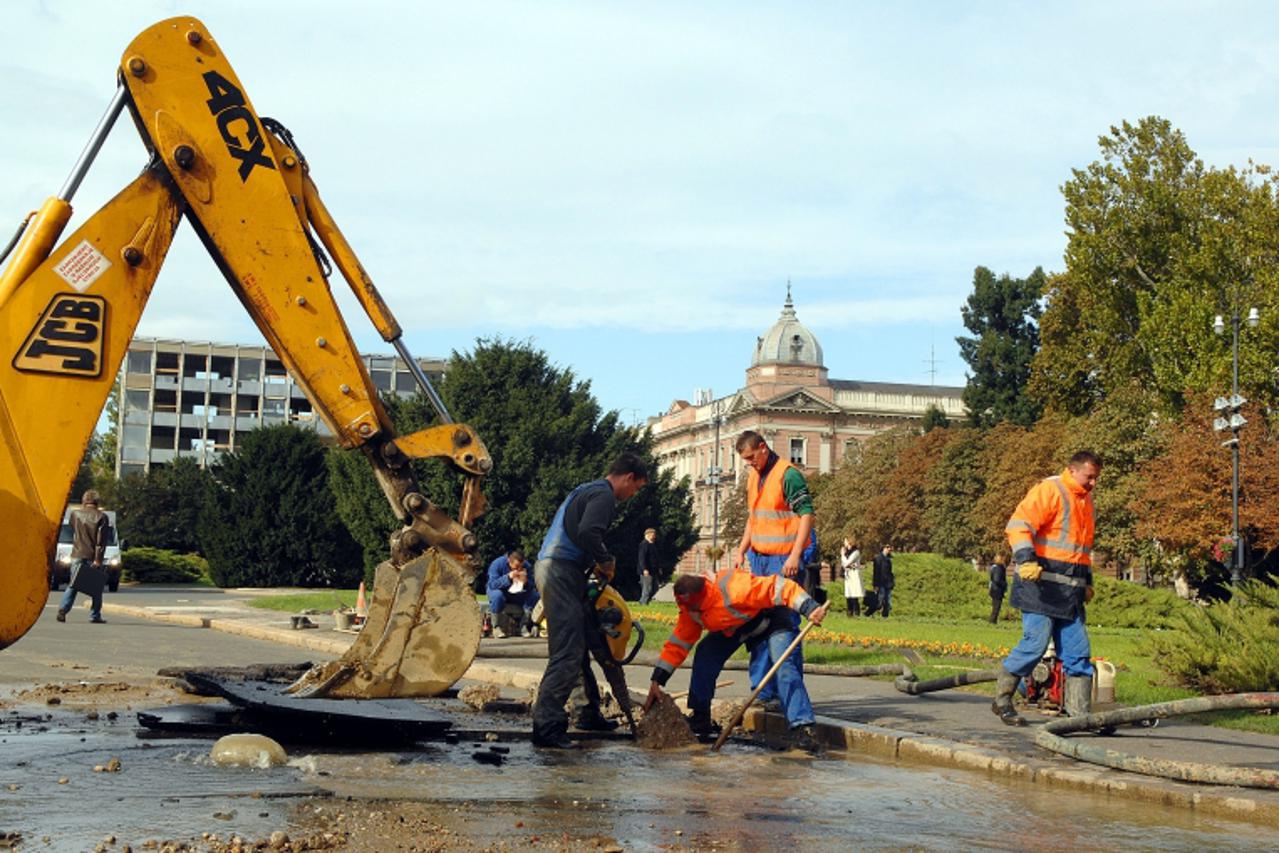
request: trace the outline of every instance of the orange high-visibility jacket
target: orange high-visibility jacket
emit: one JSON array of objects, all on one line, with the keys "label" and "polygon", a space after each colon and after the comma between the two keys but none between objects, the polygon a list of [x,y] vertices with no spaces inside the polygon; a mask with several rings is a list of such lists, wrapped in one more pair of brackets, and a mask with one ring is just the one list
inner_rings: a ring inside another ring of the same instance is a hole
[{"label": "orange high-visibility jacket", "polygon": [[663,647],[653,678],[662,684],[684,661],[705,630],[721,632],[727,636],[763,611],[785,605],[805,616],[818,608],[817,602],[808,595],[800,585],[780,575],[757,577],[744,570],[736,570],[729,568],[709,579],[700,597],[689,606],[681,606],[675,628]]},{"label": "orange high-visibility jacket", "polygon": [[1015,510],[1006,527],[1007,538],[1014,555],[1014,563],[1026,562],[1017,558],[1019,552],[1027,557],[1026,549],[1030,547],[1039,558],[1079,565],[1091,565],[1091,552],[1095,528],[1095,514],[1091,493],[1075,483],[1068,470],[1060,475],[1044,479],[1030,490]]},{"label": "orange high-visibility jacket", "polygon": [[1047,478],[1032,487],[1017,507],[1006,526],[1006,532],[1015,565],[1035,560],[1044,568],[1037,582],[1029,582],[1015,575],[1012,603],[1024,611],[1071,619],[1083,602],[1083,589],[1092,584],[1091,553],[1095,528],[1095,511],[1091,493],[1075,483],[1068,469],[1060,475]]},{"label": "orange high-visibility jacket", "polygon": [[789,554],[797,538],[800,525],[800,517],[792,511],[786,499],[783,482],[787,470],[794,466],[779,456],[761,486],[759,472],[752,467],[748,476],[748,496],[750,547],[759,554]]}]

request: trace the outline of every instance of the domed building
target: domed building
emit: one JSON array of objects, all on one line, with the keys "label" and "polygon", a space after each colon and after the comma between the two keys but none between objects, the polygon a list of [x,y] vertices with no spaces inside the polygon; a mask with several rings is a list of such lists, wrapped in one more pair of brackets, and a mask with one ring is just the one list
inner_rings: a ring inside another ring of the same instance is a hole
[{"label": "domed building", "polygon": [[698,392],[692,402],[677,398],[660,418],[649,419],[658,463],[679,478],[687,476],[693,485],[694,510],[701,534],[698,544],[687,552],[677,571],[706,572],[715,570],[705,551],[715,542],[730,551],[738,543],[727,543],[714,536],[717,492],[720,505],[746,472],[733,447],[737,435],[748,428],[762,434],[772,449],[811,475],[830,472],[839,466],[849,449],[879,432],[899,425],[920,422],[929,407],[936,407],[953,421],[965,416],[961,387],[829,379],[819,339],[798,318],[788,285],[786,299],[776,322],[756,340],[744,387],[730,395],[716,398],[710,391]]}]

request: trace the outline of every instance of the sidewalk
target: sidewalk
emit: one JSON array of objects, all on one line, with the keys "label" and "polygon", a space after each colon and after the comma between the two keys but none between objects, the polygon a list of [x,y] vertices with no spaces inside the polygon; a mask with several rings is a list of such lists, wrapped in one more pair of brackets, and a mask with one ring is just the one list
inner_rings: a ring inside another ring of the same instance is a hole
[{"label": "sidewalk", "polygon": [[[989,697],[960,689],[913,696],[896,691],[890,680],[810,675],[804,677],[819,718],[819,736],[830,747],[900,760],[979,771],[1053,787],[1083,789],[1279,826],[1279,791],[1186,784],[1089,765],[1042,750],[1034,744],[1035,725],[1015,729],[1002,725],[991,712]],[[296,647],[324,656],[338,657],[352,644],[355,635],[336,631],[330,617],[312,617],[319,629],[292,630],[290,614],[250,607],[251,599],[283,590],[219,590],[172,588],[125,590],[109,597],[103,611],[193,627],[202,627]],[[1083,735],[1114,750],[1155,759],[1255,767],[1279,771],[1279,737],[1201,725],[1170,719],[1153,729],[1126,727],[1109,739]],[[486,639],[466,678],[524,688],[536,685],[544,668],[544,640]],[[717,693],[719,699],[741,700],[751,693],[745,671],[726,671],[721,679],[735,682]],[[783,717],[752,709],[745,724],[755,731],[774,732],[785,729]],[[633,691],[646,692],[652,666],[628,666],[627,679]],[[673,692],[686,689],[691,660],[675,674],[667,688]],[[1041,719],[1033,709],[1026,715],[1032,723]]]}]

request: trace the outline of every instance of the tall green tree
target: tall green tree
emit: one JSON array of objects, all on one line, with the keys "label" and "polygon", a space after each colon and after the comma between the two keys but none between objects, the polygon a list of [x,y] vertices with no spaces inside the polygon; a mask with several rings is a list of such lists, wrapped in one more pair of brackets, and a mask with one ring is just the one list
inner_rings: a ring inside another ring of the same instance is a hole
[{"label": "tall green tree", "polygon": [[1180,408],[1186,391],[1217,391],[1229,385],[1230,341],[1212,338],[1212,317],[1255,306],[1263,310],[1261,327],[1250,334],[1251,345],[1241,349],[1241,379],[1246,396],[1272,404],[1279,401],[1279,378],[1272,370],[1279,334],[1275,292],[1279,291],[1279,205],[1274,178],[1267,167],[1209,169],[1194,153],[1183,134],[1162,118],[1148,117],[1135,124],[1123,123],[1098,140],[1103,158],[1074,173],[1063,187],[1068,231],[1065,272],[1050,282],[1041,327],[1041,348],[1032,367],[1031,391],[1042,404],[1070,414],[1084,415],[1110,393],[1134,380],[1156,392],[1162,408]]},{"label": "tall green tree", "polygon": [[973,337],[956,337],[962,355],[971,370],[963,395],[971,426],[988,427],[1005,420],[1027,427],[1036,420],[1041,410],[1037,402],[1026,393],[1032,361],[1039,348],[1038,322],[1046,281],[1045,272],[1038,266],[1027,278],[1014,278],[1007,274],[997,277],[989,268],[978,266],[974,272],[973,290],[961,311],[964,324]]},{"label": "tall green tree", "polygon": [[[571,371],[551,365],[547,355],[527,342],[480,339],[470,353],[454,352],[439,391],[454,418],[475,428],[493,459],[493,470],[482,483],[489,509],[474,525],[481,561],[488,561],[514,547],[534,556],[559,504],[577,484],[603,475],[611,461],[624,450],[648,457],[653,474],[650,484],[622,508],[607,541],[618,559],[618,584],[625,591],[638,586],[634,563],[644,528],[657,528],[659,561],[670,568],[696,540],[688,485],[656,471],[651,458],[651,437],[622,425],[616,412],[604,412],[585,381],[579,381]],[[385,559],[387,535],[397,524],[359,454],[333,453],[329,459],[330,480],[343,518],[365,549],[367,564]],[[423,488],[431,499],[450,512],[456,512],[460,498],[460,479],[443,465],[419,465],[416,469]],[[434,423],[434,414],[420,396],[388,400],[388,412],[400,433],[409,433]]]},{"label": "tall green tree", "polygon": [[117,486],[115,507],[118,512],[120,535],[132,547],[152,547],[184,553],[198,552],[200,548],[199,530],[212,485],[212,477],[191,458],[179,457],[171,465],[154,468],[147,474],[123,478]]},{"label": "tall green tree", "polygon": [[929,534],[929,547],[934,551],[951,557],[968,558],[982,554],[983,549],[989,547],[988,538],[972,526],[969,516],[971,509],[985,489],[985,471],[982,465],[983,431],[970,428],[955,429],[952,440],[943,448],[937,462],[928,472],[925,485],[923,515]]},{"label": "tall green tree", "polygon": [[316,433],[287,424],[259,428],[245,435],[234,452],[224,454],[212,468],[213,483],[200,526],[201,550],[208,560],[211,578],[220,586],[287,586],[350,587],[363,576],[360,548],[336,514],[334,498],[328,486],[324,447]]}]

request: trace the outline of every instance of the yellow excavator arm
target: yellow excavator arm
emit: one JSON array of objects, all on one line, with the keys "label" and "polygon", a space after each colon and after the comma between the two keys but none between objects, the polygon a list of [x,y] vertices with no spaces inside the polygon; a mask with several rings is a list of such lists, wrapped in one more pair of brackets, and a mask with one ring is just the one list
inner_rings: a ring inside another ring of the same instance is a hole
[{"label": "yellow excavator arm", "polygon": [[[365,453],[402,527],[391,539],[391,559],[378,568],[367,626],[346,658],[304,676],[298,690],[333,696],[400,696],[438,693],[460,677],[478,649],[481,619],[469,587],[471,572],[464,564],[477,545],[467,527],[484,509],[479,483],[492,464],[484,445],[470,427],[455,423],[401,340],[401,329],[320,198],[308,164],[285,128],[259,117],[228,61],[201,21],[184,16],[157,23],[136,37],[122,56],[117,92],[65,186],[31,218],[0,276],[0,316],[7,350],[0,364],[0,522],[10,549],[0,565],[0,648],[14,642],[32,626],[47,600],[47,561],[73,478],[181,219],[189,221],[243,305],[342,446]],[[329,288],[324,246],[382,337],[398,351],[435,407],[441,424],[408,436],[397,436]],[[75,190],[114,121],[127,108],[151,156],[142,174],[61,243]],[[455,521],[422,494],[408,462],[423,457],[440,458],[464,475],[462,509]]]}]

